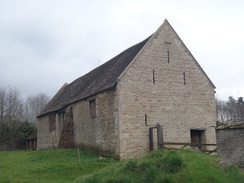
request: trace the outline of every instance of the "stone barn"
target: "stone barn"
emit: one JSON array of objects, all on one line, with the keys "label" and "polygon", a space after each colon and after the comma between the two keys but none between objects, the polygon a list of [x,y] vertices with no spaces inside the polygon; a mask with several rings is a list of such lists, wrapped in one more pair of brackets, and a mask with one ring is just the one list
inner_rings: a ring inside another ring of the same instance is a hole
[{"label": "stone barn", "polygon": [[160,140],[167,142],[181,142],[188,143],[193,142],[212,143],[216,143],[215,131],[216,117],[215,94],[215,87],[209,78],[167,20],[166,19],[156,32],[141,42],[127,49],[102,65],[98,67],[69,84],[65,84],[50,101],[38,117],[37,149],[40,149],[81,147],[90,150],[124,159],[139,157],[144,155],[150,150],[149,129],[156,126],[157,124],[161,126],[163,132]]},{"label": "stone barn", "polygon": [[235,121],[235,123],[219,125],[216,129],[217,143],[217,147],[218,155],[223,158],[242,167],[244,167],[244,122],[239,123]]}]

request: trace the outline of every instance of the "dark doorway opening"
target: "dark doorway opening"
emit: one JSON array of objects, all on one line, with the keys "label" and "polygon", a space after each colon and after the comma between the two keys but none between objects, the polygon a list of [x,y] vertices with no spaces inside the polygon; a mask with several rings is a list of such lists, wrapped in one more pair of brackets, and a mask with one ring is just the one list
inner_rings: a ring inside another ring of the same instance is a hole
[{"label": "dark doorway opening", "polygon": [[202,143],[206,143],[205,136],[205,130],[193,129],[190,130],[191,139],[191,143],[198,144],[200,145],[194,146],[199,148],[199,150],[204,150],[205,147],[201,146]]}]

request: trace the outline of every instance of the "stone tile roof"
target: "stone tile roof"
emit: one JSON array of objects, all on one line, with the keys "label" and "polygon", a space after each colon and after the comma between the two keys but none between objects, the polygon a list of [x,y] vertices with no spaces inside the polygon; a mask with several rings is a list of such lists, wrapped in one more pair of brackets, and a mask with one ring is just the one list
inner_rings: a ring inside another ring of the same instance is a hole
[{"label": "stone tile roof", "polygon": [[51,100],[43,110],[37,117],[40,117],[46,114],[60,110],[77,101],[84,99],[88,97],[112,88],[116,86],[117,80],[118,78],[131,62],[140,51],[150,38],[150,35],[148,38],[141,42],[127,49],[121,53],[105,63],[86,74],[80,77],[71,83],[69,84],[65,84],[57,93]]},{"label": "stone tile roof", "polygon": [[219,125],[216,129],[220,130],[221,129],[235,129],[244,128],[244,122],[234,122],[232,123],[227,123]]},{"label": "stone tile roof", "polygon": [[34,130],[31,134],[27,139],[28,140],[38,139],[37,138],[37,130]]}]

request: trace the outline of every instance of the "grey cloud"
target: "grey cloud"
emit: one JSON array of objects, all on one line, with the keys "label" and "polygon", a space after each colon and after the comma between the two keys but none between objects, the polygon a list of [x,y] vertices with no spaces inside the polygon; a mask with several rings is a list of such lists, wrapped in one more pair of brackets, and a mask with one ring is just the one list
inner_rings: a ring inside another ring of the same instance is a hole
[{"label": "grey cloud", "polygon": [[151,34],[158,28],[165,18],[167,18],[195,57],[217,87],[218,95],[224,98],[234,93],[229,88],[235,88],[234,94],[244,96],[244,85],[236,81],[244,77],[244,73],[234,68],[243,70],[242,53],[244,42],[244,36],[240,33],[244,32],[244,23],[240,21],[244,16],[242,9],[244,3],[240,1],[234,2],[205,0],[201,5],[190,0],[185,2],[160,0],[145,1],[147,0],[103,1],[95,0],[91,1],[43,0],[27,1],[9,0],[0,2],[0,63],[1,67],[0,78],[0,85],[11,85],[20,89],[24,95],[33,95],[40,91],[52,96],[64,82],[70,82],[94,68],[134,44],[143,40]]}]

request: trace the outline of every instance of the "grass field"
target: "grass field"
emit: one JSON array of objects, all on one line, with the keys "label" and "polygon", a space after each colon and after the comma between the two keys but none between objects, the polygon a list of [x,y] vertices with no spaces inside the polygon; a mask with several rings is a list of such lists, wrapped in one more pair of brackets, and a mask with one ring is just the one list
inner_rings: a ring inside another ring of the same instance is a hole
[{"label": "grass field", "polygon": [[149,154],[145,157],[140,159],[123,161],[118,161],[107,158],[98,161],[99,156],[95,154],[84,151],[80,151],[81,163],[78,167],[77,158],[77,150],[67,149],[55,149],[57,150],[39,151],[22,151],[0,152],[0,183],[15,182],[44,182],[69,182],[78,183],[82,182],[91,183],[161,183],[215,183],[244,183],[244,176],[235,165],[223,167],[218,166],[220,159],[214,156],[210,156],[205,154],[185,150],[177,151],[157,151]]},{"label": "grass field", "polygon": [[80,152],[81,161],[81,165],[78,167],[77,154],[77,150],[69,149],[55,149],[57,150],[39,151],[18,151],[0,152],[0,183],[15,182],[32,183],[39,182],[71,182],[80,176],[86,176],[90,174],[98,171],[108,166],[110,166],[117,162],[112,160],[102,161],[97,161],[98,155],[90,153],[83,151]]}]

